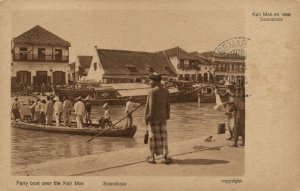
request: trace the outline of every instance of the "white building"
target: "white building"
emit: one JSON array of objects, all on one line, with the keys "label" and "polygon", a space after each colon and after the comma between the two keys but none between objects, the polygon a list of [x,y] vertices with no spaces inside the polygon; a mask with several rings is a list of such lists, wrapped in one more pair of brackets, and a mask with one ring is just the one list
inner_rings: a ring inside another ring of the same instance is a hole
[{"label": "white building", "polygon": [[37,25],[33,28],[17,37],[13,38],[11,45],[11,53],[12,59],[11,82],[13,87],[16,84],[38,84],[38,85],[50,83],[53,84],[61,84],[68,83],[68,76],[69,48],[71,45],[68,41],[64,40],[56,35]]},{"label": "white building", "polygon": [[177,80],[181,80],[199,82],[205,82],[213,81],[214,79],[214,66],[208,61],[197,56],[192,54],[185,51],[179,47],[174,48],[162,51],[169,59],[178,74],[177,79]]},{"label": "white building", "polygon": [[161,74],[164,80],[169,79],[174,79],[177,75],[176,71],[168,59],[163,53],[159,52],[151,53],[153,52],[145,52],[122,50],[99,49],[95,46],[95,56],[94,56],[86,79],[93,80],[98,82],[107,83],[121,83],[140,82],[144,82],[148,80],[150,73],[155,72]]}]

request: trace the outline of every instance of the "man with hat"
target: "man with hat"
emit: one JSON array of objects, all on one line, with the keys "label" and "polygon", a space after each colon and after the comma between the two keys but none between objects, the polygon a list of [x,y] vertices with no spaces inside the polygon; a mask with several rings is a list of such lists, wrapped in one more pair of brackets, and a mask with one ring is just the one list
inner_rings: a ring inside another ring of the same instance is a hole
[{"label": "man with hat", "polygon": [[73,110],[75,111],[75,115],[77,124],[77,128],[82,129],[82,116],[84,115],[85,111],[85,107],[82,101],[82,99],[83,98],[79,97],[78,96],[77,101],[74,105],[74,109]]},{"label": "man with hat", "polygon": [[108,107],[108,103],[106,103],[103,105],[104,111],[104,117],[102,121],[102,127],[105,127],[105,125],[111,126],[112,124],[112,123],[110,119],[109,111]]},{"label": "man with hat", "polygon": [[166,123],[170,116],[170,101],[169,94],[168,90],[164,89],[161,84],[161,76],[157,73],[152,73],[149,77],[151,88],[148,95],[146,104],[145,113],[145,122],[147,126],[150,125],[150,131],[149,135],[150,141],[150,146],[151,156],[148,157],[147,160],[150,163],[155,163],[155,155],[163,154],[164,158],[163,163],[167,164],[171,163],[171,159],[168,155],[168,145],[167,134]]},{"label": "man with hat", "polygon": [[59,127],[60,125],[60,118],[62,111],[63,104],[62,103],[59,98],[59,97],[56,96],[53,100],[55,101],[54,105],[53,106],[54,114],[56,123],[56,127]]},{"label": "man with hat", "polygon": [[131,127],[133,122],[132,112],[134,109],[135,108],[141,105],[138,103],[133,102],[133,98],[130,96],[127,100],[125,110],[125,112],[127,115],[126,128]]}]

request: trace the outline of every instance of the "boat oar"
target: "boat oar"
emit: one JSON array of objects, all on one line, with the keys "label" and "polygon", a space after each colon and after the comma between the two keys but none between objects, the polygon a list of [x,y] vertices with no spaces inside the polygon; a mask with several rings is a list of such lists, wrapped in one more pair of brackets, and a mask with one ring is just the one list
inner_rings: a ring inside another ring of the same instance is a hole
[{"label": "boat oar", "polygon": [[119,120],[110,127],[102,131],[91,138],[86,142],[89,142],[104,132],[112,128],[116,125],[123,120],[128,117],[128,115],[132,113],[138,109],[140,106],[141,108],[141,105],[137,107],[130,112],[125,116]]}]

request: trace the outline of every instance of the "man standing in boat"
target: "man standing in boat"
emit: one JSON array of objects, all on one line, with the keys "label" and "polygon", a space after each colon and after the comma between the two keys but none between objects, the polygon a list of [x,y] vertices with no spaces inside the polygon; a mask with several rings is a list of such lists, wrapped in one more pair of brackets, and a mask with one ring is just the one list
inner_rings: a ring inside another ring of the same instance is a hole
[{"label": "man standing in boat", "polygon": [[53,114],[53,101],[52,101],[50,96],[47,96],[46,111],[46,125],[50,125],[51,126],[52,124],[53,115],[52,117]]},{"label": "man standing in boat", "polygon": [[80,97],[76,99],[78,100],[77,101],[74,106],[75,116],[77,124],[77,128],[80,129],[82,129],[82,118],[84,115],[85,111],[85,107],[81,97]]},{"label": "man standing in boat", "polygon": [[69,126],[70,128],[71,124],[70,115],[72,110],[72,106],[73,107],[71,102],[68,97],[69,96],[65,96],[63,104],[63,115],[64,127]]},{"label": "man standing in boat", "polygon": [[60,125],[60,116],[62,112],[62,103],[59,99],[59,97],[55,97],[54,100],[55,102],[53,106],[54,113],[56,122],[56,127],[59,127]]},{"label": "man standing in boat", "polygon": [[168,90],[164,89],[161,84],[161,77],[158,73],[154,73],[149,76],[150,80],[150,84],[152,88],[150,90],[147,99],[145,111],[145,122],[147,126],[150,125],[150,146],[151,156],[148,157],[147,160],[150,163],[155,163],[155,155],[164,154],[164,163],[167,164],[171,163],[171,159],[168,155],[168,145],[166,123],[170,116],[170,101],[169,94]]},{"label": "man standing in boat", "polygon": [[135,108],[141,105],[138,103],[133,102],[133,98],[130,96],[127,101],[126,104],[125,112],[127,115],[126,128],[131,127],[133,122],[132,112],[134,109]]}]

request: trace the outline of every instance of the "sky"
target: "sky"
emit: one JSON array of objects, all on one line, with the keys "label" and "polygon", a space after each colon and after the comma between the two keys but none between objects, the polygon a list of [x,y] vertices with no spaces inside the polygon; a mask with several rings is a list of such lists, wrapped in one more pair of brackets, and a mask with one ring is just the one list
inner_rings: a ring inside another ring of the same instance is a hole
[{"label": "sky", "polygon": [[20,35],[37,25],[39,25],[67,41],[71,42],[70,55],[70,62],[75,61],[77,55],[94,55],[95,45],[99,48],[125,50],[153,52],[168,49],[178,46],[189,52],[195,51],[204,52],[213,50],[223,41],[235,37],[244,36],[245,31],[244,26],[244,14],[243,10],[238,8],[224,9],[220,8],[214,9],[202,6],[181,8],[173,5],[169,7],[166,5],[162,8],[146,8],[139,5],[125,8],[122,4],[118,4],[111,6],[101,6],[100,2],[99,4],[95,4],[91,7],[80,8],[80,7],[64,9],[36,9],[27,8],[14,10],[12,14],[12,38]]}]

